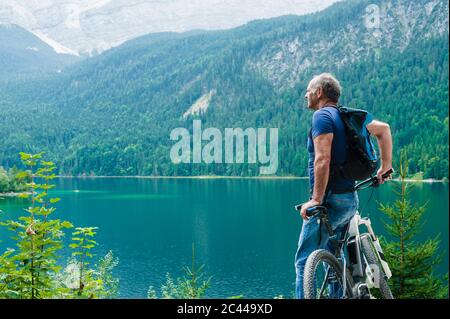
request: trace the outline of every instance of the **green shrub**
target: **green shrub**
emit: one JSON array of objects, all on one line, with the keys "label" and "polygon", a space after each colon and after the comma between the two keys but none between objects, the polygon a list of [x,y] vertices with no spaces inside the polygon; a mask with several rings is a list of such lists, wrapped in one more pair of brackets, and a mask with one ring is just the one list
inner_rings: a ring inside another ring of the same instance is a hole
[{"label": "green shrub", "polygon": [[[112,269],[118,264],[110,252],[96,267],[90,269],[88,259],[93,257],[91,250],[96,244],[94,238],[96,227],[77,228],[73,235],[72,253],[73,257],[67,266],[63,269],[59,262],[60,258],[60,253],[63,248],[63,239],[66,230],[74,226],[68,221],[53,218],[56,208],[52,206],[61,199],[50,197],[49,191],[56,186],[50,183],[57,176],[53,173],[56,167],[53,163],[42,160],[42,153],[32,155],[21,152],[21,159],[28,170],[16,174],[16,178],[23,182],[27,191],[19,196],[29,200],[29,206],[24,210],[25,215],[19,217],[15,220],[8,220],[0,223],[1,226],[5,227],[13,233],[12,238],[15,242],[15,248],[8,248],[0,257],[0,298],[38,299],[43,298],[104,298],[111,297],[117,293],[116,281],[111,274]],[[75,276],[78,286],[74,287],[70,276]]]}]

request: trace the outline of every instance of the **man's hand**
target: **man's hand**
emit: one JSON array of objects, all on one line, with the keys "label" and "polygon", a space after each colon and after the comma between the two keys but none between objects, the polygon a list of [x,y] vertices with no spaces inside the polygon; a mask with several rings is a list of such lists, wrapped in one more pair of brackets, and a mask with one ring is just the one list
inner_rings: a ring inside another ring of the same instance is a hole
[{"label": "man's hand", "polygon": [[383,166],[379,169],[378,169],[377,173],[378,183],[383,185],[384,181],[389,180],[392,178],[391,174],[386,178],[383,179],[382,175],[390,169],[392,168],[392,165],[387,165],[389,166]]},{"label": "man's hand", "polygon": [[376,137],[379,147],[380,151],[381,163],[381,168],[377,172],[377,176],[379,184],[383,184],[385,180],[392,178],[390,176],[383,181],[382,174],[386,172],[392,168],[392,150],[393,146],[391,133],[389,125],[386,123],[374,120],[366,126],[370,133]]},{"label": "man's hand", "polygon": [[302,217],[305,221],[309,219],[306,214],[306,210],[311,207],[316,206],[321,204],[317,201],[312,199],[302,205],[301,212],[300,212]]}]

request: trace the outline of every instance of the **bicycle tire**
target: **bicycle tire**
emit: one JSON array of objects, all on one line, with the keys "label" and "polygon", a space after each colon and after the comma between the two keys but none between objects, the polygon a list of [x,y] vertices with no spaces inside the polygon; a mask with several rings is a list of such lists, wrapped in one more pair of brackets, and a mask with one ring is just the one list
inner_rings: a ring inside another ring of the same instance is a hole
[{"label": "bicycle tire", "polygon": [[382,276],[379,276],[379,289],[383,299],[394,299],[391,291],[385,276],[383,269],[374,252],[368,236],[361,236],[361,244],[363,253],[366,257],[369,264],[375,264],[381,271]]},{"label": "bicycle tire", "polygon": [[[315,273],[320,262],[326,262],[333,269],[341,283],[343,282],[342,277],[342,265],[335,256],[328,251],[324,249],[320,249],[313,252],[308,258],[305,265],[304,272],[304,280],[303,284],[304,294],[305,299],[317,299],[316,292],[316,288],[314,284]],[[347,283],[346,285],[347,295],[348,298],[352,298],[352,293],[353,281],[351,275],[347,269],[346,279]]]}]

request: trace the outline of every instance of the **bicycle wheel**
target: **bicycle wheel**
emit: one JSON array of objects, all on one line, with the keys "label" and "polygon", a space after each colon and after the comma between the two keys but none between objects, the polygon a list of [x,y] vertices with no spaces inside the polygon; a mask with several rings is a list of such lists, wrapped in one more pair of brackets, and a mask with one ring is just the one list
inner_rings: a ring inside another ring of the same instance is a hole
[{"label": "bicycle wheel", "polygon": [[[328,251],[324,249],[314,251],[308,258],[304,270],[304,293],[305,299],[338,299],[343,298],[344,284],[343,286],[342,266],[338,259]],[[351,298],[352,294],[353,280],[348,270],[346,273],[346,298]]]},{"label": "bicycle wheel", "polygon": [[394,299],[394,298],[387,282],[387,280],[382,267],[373,249],[369,236],[361,236],[361,244],[363,253],[367,259],[368,265],[376,265],[380,271],[379,282],[379,288],[381,295],[383,299]]}]

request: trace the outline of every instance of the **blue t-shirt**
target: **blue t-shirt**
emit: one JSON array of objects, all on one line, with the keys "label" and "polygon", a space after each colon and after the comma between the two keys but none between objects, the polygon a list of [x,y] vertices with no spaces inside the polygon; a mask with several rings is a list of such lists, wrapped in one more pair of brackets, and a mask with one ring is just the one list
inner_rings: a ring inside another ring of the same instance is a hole
[{"label": "blue t-shirt", "polygon": [[[330,165],[341,164],[346,160],[348,146],[347,143],[344,123],[340,117],[339,112],[335,107],[326,106],[318,110],[313,113],[311,132],[308,135],[308,141],[307,145],[309,154],[308,168],[311,191],[314,187],[314,161],[315,157],[313,139],[322,134],[333,133],[333,137],[331,155],[331,161]],[[340,191],[349,189],[354,186],[355,181],[350,179],[331,179],[329,185],[330,189],[336,191]],[[368,112],[366,119],[366,124],[372,121],[372,117]]]}]

